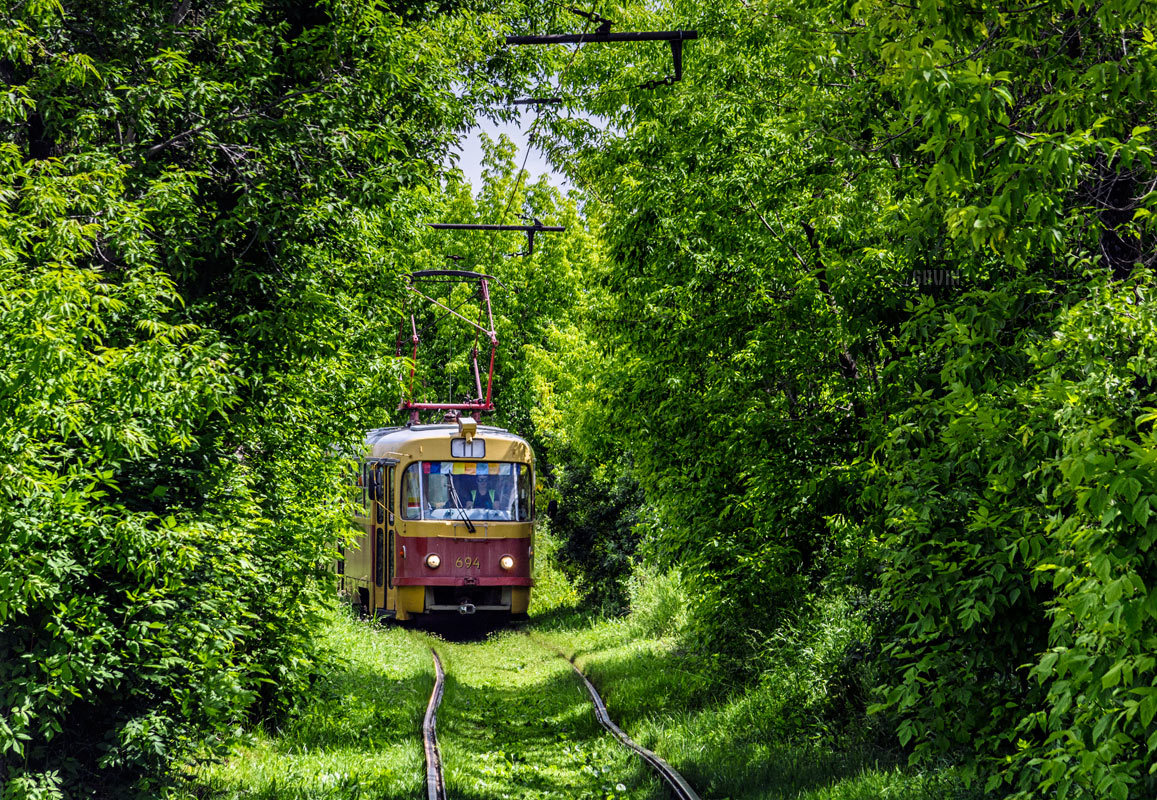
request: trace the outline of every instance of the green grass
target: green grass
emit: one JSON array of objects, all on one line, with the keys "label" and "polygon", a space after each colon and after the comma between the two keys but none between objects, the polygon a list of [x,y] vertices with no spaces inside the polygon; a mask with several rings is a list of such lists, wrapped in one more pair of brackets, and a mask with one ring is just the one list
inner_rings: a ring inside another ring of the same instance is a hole
[{"label": "green grass", "polygon": [[449,796],[455,800],[497,800],[501,798],[648,798],[658,796],[658,781],[596,723],[585,691],[567,661],[531,641],[523,632],[506,631],[481,642],[437,644],[448,674],[438,729]]},{"label": "green grass", "polygon": [[277,732],[257,731],[225,762],[201,767],[190,776],[184,797],[284,799],[425,797],[424,762],[418,731],[433,680],[429,646],[437,647],[448,673],[438,728],[447,785],[452,800],[543,799],[547,798],[660,800],[669,794],[647,767],[599,727],[584,689],[557,648],[573,658],[599,688],[615,721],[637,741],[671,762],[707,800],[936,800],[966,797],[952,768],[917,771],[902,765],[902,754],[871,746],[872,736],[827,732],[809,705],[821,690],[827,647],[844,635],[836,608],[824,612],[832,625],[796,650],[810,654],[763,672],[764,679],[742,687],[724,685],[688,640],[687,603],[677,576],[643,575],[632,583],[633,613],[626,618],[606,619],[584,610],[577,594],[553,565],[552,543],[547,535],[539,538],[533,615],[525,630],[507,630],[471,641],[455,641],[397,628],[381,629],[334,614],[325,637],[345,665],[326,676],[319,695]]},{"label": "green grass", "polygon": [[326,633],[326,644],[338,654],[341,665],[324,677],[317,699],[300,709],[280,730],[269,732],[259,729],[223,763],[204,765],[189,776],[182,796],[192,797],[314,800],[364,798],[413,800],[425,792],[425,764],[419,734],[424,709],[433,684],[432,665],[424,637],[399,629],[378,629],[335,612]]},{"label": "green grass", "polygon": [[827,735],[816,732],[819,726],[801,723],[799,707],[815,679],[810,674],[794,674],[798,686],[785,686],[784,669],[759,682],[742,688],[723,685],[687,642],[686,613],[677,578],[655,576],[633,586],[634,612],[621,619],[592,618],[577,611],[552,610],[539,628],[541,637],[573,658],[599,689],[614,720],[640,744],[656,752],[680,771],[704,798],[715,800],[872,800],[932,800],[979,795],[962,790],[958,775],[950,767],[924,771],[906,767],[902,753],[883,750],[854,735]]},{"label": "green grass", "polygon": [[[656,778],[597,724],[584,688],[567,661],[533,641],[521,630],[505,630],[480,641],[453,642],[433,640],[447,671],[446,691],[437,721],[449,797],[453,800],[498,800],[502,798],[573,798],[577,800],[645,799],[664,796]],[[536,579],[529,631],[549,625],[551,620],[573,619],[580,602],[578,594],[554,564],[552,539],[541,534],[536,541]]]}]

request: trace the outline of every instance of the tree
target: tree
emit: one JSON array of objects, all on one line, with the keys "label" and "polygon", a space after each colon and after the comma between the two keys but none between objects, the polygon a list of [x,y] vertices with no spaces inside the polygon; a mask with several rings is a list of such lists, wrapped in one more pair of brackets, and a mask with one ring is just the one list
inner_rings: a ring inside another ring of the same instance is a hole
[{"label": "tree", "polygon": [[400,367],[391,356],[402,285],[398,242],[413,236],[431,205],[445,151],[503,66],[489,60],[499,46],[499,15],[466,7],[226,0],[216,3],[19,3],[3,11],[0,111],[0,281],[4,360],[0,434],[5,446],[0,508],[0,773],[6,798],[57,793],[119,796],[131,788],[149,794],[170,767],[207,742],[222,743],[240,719],[274,716],[307,689],[317,659],[311,636],[314,611],[332,590],[325,571],[346,525],[338,496],[345,466],[337,455],[396,404]]},{"label": "tree", "polygon": [[804,3],[622,5],[602,12],[623,28],[697,28],[699,40],[686,44],[684,81],[654,90],[639,85],[665,69],[665,50],[584,45],[558,83],[572,105],[609,118],[605,134],[561,115],[551,126],[554,151],[601,206],[610,257],[602,277],[611,302],[590,333],[615,365],[600,383],[609,402],[639,410],[609,432],[615,444],[635,452],[635,472],[661,517],[660,544],[693,582],[706,641],[743,658],[746,642],[761,642],[827,596],[870,592],[894,612],[872,622],[887,646],[877,663],[891,672],[880,704],[915,757],[964,752],[994,788],[1003,782],[1026,794],[1062,791],[1138,798],[1152,792],[1152,686],[1148,500],[1152,479],[1147,407],[1151,364],[1152,168],[1153,8],[1134,2],[1052,2],[1013,7],[984,4]]}]

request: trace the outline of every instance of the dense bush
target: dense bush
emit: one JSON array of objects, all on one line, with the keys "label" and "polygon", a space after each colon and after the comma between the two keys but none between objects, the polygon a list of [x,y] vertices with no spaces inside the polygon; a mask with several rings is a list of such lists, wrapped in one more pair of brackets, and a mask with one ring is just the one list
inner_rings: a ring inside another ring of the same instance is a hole
[{"label": "dense bush", "polygon": [[559,498],[557,513],[552,520],[552,527],[562,542],[557,552],[560,564],[583,589],[587,599],[611,614],[625,610],[628,604],[627,581],[635,564],[635,555],[641,536],[636,527],[643,525],[644,499],[627,463],[614,463],[599,469],[572,454],[552,452],[551,456],[562,463],[554,475],[553,487]]},{"label": "dense bush", "polygon": [[[203,466],[196,477],[176,474],[182,461],[195,456],[197,437],[213,429],[235,404],[240,380],[222,345],[203,328],[169,323],[174,301],[172,283],[148,263],[152,249],[141,221],[143,205],[104,194],[121,186],[122,173],[113,167],[79,174],[52,163],[23,169],[16,148],[6,147],[12,179],[30,201],[17,214],[6,208],[0,312],[4,412],[0,419],[5,475],[0,487],[0,748],[5,798],[59,785],[98,791],[121,773],[162,766],[200,727],[223,723],[249,705],[262,664],[250,650],[261,635],[245,595],[252,594],[252,540],[259,521],[246,492],[236,459]],[[86,230],[73,219],[90,215],[119,220],[122,228],[105,234],[102,245],[127,260],[114,281],[83,262],[94,247],[95,225]],[[180,484],[205,498],[198,514],[158,514],[169,488]],[[153,472],[143,490],[124,481],[133,472]]]},{"label": "dense bush", "polygon": [[[1157,786],[1149,769],[1157,743],[1151,723],[1157,711],[1152,648],[1157,607],[1151,587],[1156,565],[1151,550],[1157,531],[1150,523],[1149,500],[1157,484],[1153,463],[1152,396],[1157,339],[1151,274],[1139,270],[1125,283],[1112,282],[1100,272],[1079,276],[1081,289],[1069,296],[1046,292],[1041,280],[1026,280],[1016,291],[976,293],[972,309],[948,316],[927,306],[911,329],[913,350],[948,353],[940,366],[940,390],[899,416],[880,467],[886,475],[890,549],[895,559],[885,578],[888,594],[908,617],[893,650],[903,674],[887,701],[907,714],[902,739],[915,738],[918,751],[941,751],[982,734],[993,755],[1012,758],[1007,777],[1016,786],[1084,796],[1150,796]],[[997,357],[1009,363],[999,374],[977,367]]]},{"label": "dense bush", "polygon": [[334,450],[387,417],[398,398],[397,366],[391,363],[401,285],[398,243],[414,235],[447,148],[476,98],[500,70],[481,75],[497,18],[473,10],[369,7],[362,3],[225,0],[212,3],[20,3],[5,9],[0,41],[0,356],[0,777],[4,797],[152,793],[172,765],[198,748],[226,740],[239,721],[274,715],[307,687],[317,665],[312,640],[313,611],[329,591],[324,568],[343,526],[344,510],[332,500],[343,475]]},{"label": "dense bush", "polygon": [[[1043,795],[1145,797],[1152,794],[1155,611],[1149,510],[1153,489],[1152,388],[1153,92],[1157,85],[1157,7],[1132,0],[1028,5],[802,1],[785,3],[632,5],[618,9],[618,25],[697,28],[700,39],[685,46],[684,82],[657,89],[639,86],[669,66],[667,51],[638,48],[628,66],[612,48],[588,48],[559,87],[613,122],[601,132],[560,116],[551,143],[598,202],[608,254],[593,274],[606,298],[591,307],[581,351],[603,354],[607,369],[593,381],[596,403],[576,406],[584,458],[594,465],[609,441],[634,455],[633,472],[659,517],[657,550],[684,573],[696,604],[696,641],[741,674],[773,651],[822,675],[828,717],[862,713],[865,680],[883,684],[874,709],[916,759],[959,758],[992,789]],[[822,664],[800,658],[807,625],[827,625],[834,608],[845,608],[854,636],[836,637]]]}]

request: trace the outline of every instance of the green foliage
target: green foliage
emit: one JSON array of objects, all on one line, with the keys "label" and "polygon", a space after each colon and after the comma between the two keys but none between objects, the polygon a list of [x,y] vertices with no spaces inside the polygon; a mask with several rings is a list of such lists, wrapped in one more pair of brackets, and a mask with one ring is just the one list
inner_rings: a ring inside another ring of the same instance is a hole
[{"label": "green foliage", "polygon": [[[1142,767],[1152,761],[1151,714],[1153,596],[1144,579],[1154,567],[1150,549],[1157,533],[1149,524],[1148,506],[1154,483],[1152,434],[1142,422],[1151,394],[1155,320],[1148,272],[1136,272],[1127,284],[1112,283],[1101,273],[1086,275],[1080,294],[1057,312],[1048,301],[1033,308],[1033,286],[1025,285],[1017,296],[978,296],[970,317],[927,313],[926,337],[950,337],[959,344],[940,369],[947,391],[900,416],[881,467],[889,474],[890,545],[898,560],[884,580],[892,597],[909,615],[895,652],[907,669],[887,699],[913,722],[902,730],[925,732],[916,750],[945,748],[966,731],[980,731],[1010,757],[1008,777],[1015,785],[1063,793],[1121,795],[1152,792],[1152,779]],[[993,379],[973,367],[998,353],[1018,366]],[[1028,313],[1048,324],[1044,330],[1022,325],[1012,341],[1002,341],[1013,317]]]},{"label": "green foliage", "polygon": [[536,523],[533,566],[534,586],[529,614],[539,626],[548,624],[551,618],[559,617],[573,611],[580,603],[581,599],[573,585],[559,567],[556,555],[559,545],[558,540],[548,524],[540,522]]},{"label": "green foliage", "polygon": [[857,635],[836,638],[823,663],[798,662],[800,670],[828,675],[817,728],[863,707],[865,682],[881,681],[877,722],[918,760],[961,757],[982,786],[1029,795],[1145,797],[1153,794],[1153,598],[1150,546],[1153,232],[1152,96],[1157,84],[1154,6],[1130,0],[1007,5],[805,1],[783,4],[626,4],[602,11],[624,28],[698,28],[700,39],[685,45],[685,81],[647,91],[638,84],[666,68],[661,49],[583,47],[559,90],[613,123],[599,131],[561,113],[550,124],[550,146],[597,205],[608,256],[591,275],[600,285],[575,351],[605,354],[606,372],[567,391],[598,397],[598,403],[571,402],[584,453],[630,452],[633,472],[658,516],[656,551],[690,581],[698,645],[737,673],[759,672],[756,652],[793,653],[784,643],[835,607],[856,608]]},{"label": "green foliage", "polygon": [[685,633],[687,629],[690,602],[682,576],[678,571],[660,571],[645,562],[630,575],[627,582],[630,610],[628,621],[633,634],[639,638],[658,638]]},{"label": "green foliage", "polygon": [[[171,280],[148,263],[155,251],[142,220],[146,203],[122,197],[126,170],[111,164],[76,173],[58,162],[22,163],[12,145],[4,191],[25,201],[5,206],[0,320],[4,409],[0,429],[6,455],[0,509],[0,608],[1,764],[8,768],[6,795],[17,797],[39,785],[101,786],[109,775],[165,765],[200,726],[222,725],[253,700],[255,681],[266,671],[252,645],[262,638],[245,597],[251,580],[251,539],[261,520],[245,495],[229,497],[229,484],[239,479],[236,464],[223,459],[205,465],[196,488],[205,497],[200,514],[177,515],[160,512],[170,484],[182,481],[164,467],[175,466],[235,407],[242,381],[219,339],[197,324],[171,322],[176,298]],[[112,280],[90,258],[101,246],[124,254],[125,263]],[[87,217],[120,220],[114,231],[76,222]],[[140,471],[155,473],[143,485],[134,485],[131,475]],[[232,531],[219,523],[228,515],[238,527]]]},{"label": "green foliage", "polygon": [[626,581],[632,571],[640,538],[637,526],[642,525],[643,498],[627,464],[612,464],[597,472],[582,460],[566,453],[552,452],[552,456],[563,463],[554,476],[554,488],[560,499],[556,516],[552,520],[552,526],[564,542],[557,555],[561,566],[577,579],[589,601],[599,604],[608,614],[624,610],[627,604]]},{"label": "green foliage", "polygon": [[[792,697],[796,729],[820,736],[856,726],[870,681],[881,682],[874,733],[917,759],[962,758],[964,775],[1021,795],[1148,797],[1156,791],[1154,521],[1153,99],[1157,83],[1157,9],[1141,0],[1052,0],[1027,5],[863,2],[631,3],[600,9],[622,29],[694,27],[681,84],[641,88],[669,70],[669,50],[647,44],[499,54],[499,29],[560,29],[563,9],[231,0],[207,5],[24,3],[7,11],[0,39],[0,471],[0,777],[6,798],[149,791],[205,730],[223,740],[238,720],[276,715],[308,687],[318,662],[310,632],[327,587],[323,568],[342,529],[340,449],[395,407],[406,368],[394,355],[406,272],[463,254],[514,289],[498,307],[500,422],[530,436],[563,504],[558,550],[613,604],[645,522],[655,569],[677,567],[694,602],[689,623],[700,657],[724,675],[786,685],[785,663],[812,676]],[[436,167],[476,105],[551,79],[573,108],[606,117],[605,126],[549,106],[534,133],[583,188],[584,204],[518,172],[509,143],[492,144],[480,192]],[[515,213],[569,226],[566,236],[539,236],[533,258],[502,259],[522,243],[434,234],[418,221],[509,221]],[[437,329],[416,379],[417,400],[474,392],[463,355],[469,340]],[[482,307],[462,290],[448,298],[472,316]],[[635,600],[666,608],[664,592]]]},{"label": "green foliage", "polygon": [[175,763],[226,741],[242,720],[274,718],[308,691],[320,663],[313,638],[317,610],[332,591],[325,568],[346,525],[337,490],[344,478],[336,453],[385,417],[398,399],[400,366],[391,359],[402,287],[398,243],[413,236],[437,186],[438,165],[473,106],[505,68],[491,63],[498,15],[459,6],[370,7],[359,3],[229,0],[212,4],[21,3],[4,10],[0,51],[0,356],[0,774],[5,797],[153,794]]}]

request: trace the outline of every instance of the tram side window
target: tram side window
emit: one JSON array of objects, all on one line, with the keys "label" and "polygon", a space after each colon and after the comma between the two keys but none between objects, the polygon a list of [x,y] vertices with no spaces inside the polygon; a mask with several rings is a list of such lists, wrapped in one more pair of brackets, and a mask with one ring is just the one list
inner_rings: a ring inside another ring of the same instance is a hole
[{"label": "tram side window", "polygon": [[372,507],[372,503],[375,498],[373,465],[367,462],[363,466],[364,476],[363,480],[365,488],[363,503],[366,509],[366,516],[368,516]]},{"label": "tram side window", "polygon": [[386,500],[385,485],[385,469],[381,463],[375,465],[373,472],[373,483],[372,498],[377,509],[376,514],[376,520],[378,524],[385,524],[385,514],[384,505]]},{"label": "tram side window", "polygon": [[368,516],[367,495],[366,489],[367,485],[367,474],[365,462],[362,462],[355,465],[353,493],[353,500],[355,515],[359,517],[364,517]]},{"label": "tram side window", "polygon": [[416,462],[407,467],[403,475],[402,484],[401,499],[405,501],[401,510],[403,519],[419,519],[421,512],[420,504],[421,490],[420,480],[421,476],[420,469],[420,464]]},{"label": "tram side window", "polygon": [[396,506],[396,493],[395,489],[396,477],[395,467],[389,466],[386,471],[388,488],[387,497],[387,511],[389,524],[393,525],[395,520]]},{"label": "tram side window", "polygon": [[518,521],[531,521],[533,514],[533,490],[531,468],[526,465],[518,465],[517,487],[518,497]]}]

